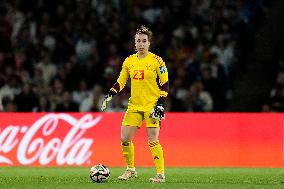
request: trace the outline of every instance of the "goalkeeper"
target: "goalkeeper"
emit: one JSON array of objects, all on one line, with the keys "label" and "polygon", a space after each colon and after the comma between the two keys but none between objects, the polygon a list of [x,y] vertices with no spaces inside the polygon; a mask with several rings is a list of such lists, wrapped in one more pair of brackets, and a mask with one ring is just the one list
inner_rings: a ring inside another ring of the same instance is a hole
[{"label": "goalkeeper", "polygon": [[127,57],[123,63],[121,72],[117,81],[106,96],[102,105],[101,110],[104,111],[112,97],[121,91],[124,87],[129,77],[131,81],[131,96],[129,99],[128,108],[124,116],[121,129],[121,142],[123,154],[127,165],[127,170],[117,179],[126,180],[137,177],[137,173],[135,169],[134,158],[134,146],[132,141],[136,132],[139,128],[145,119],[149,147],[152,154],[157,174],[152,178],[150,178],[150,182],[165,182],[163,149],[158,139],[161,124],[161,120],[165,118],[164,107],[164,103],[169,91],[168,76],[168,72],[165,64],[161,57],[154,54],[149,51],[150,43],[152,36],[152,32],[144,26],[140,26],[137,30],[134,38],[136,53]]}]

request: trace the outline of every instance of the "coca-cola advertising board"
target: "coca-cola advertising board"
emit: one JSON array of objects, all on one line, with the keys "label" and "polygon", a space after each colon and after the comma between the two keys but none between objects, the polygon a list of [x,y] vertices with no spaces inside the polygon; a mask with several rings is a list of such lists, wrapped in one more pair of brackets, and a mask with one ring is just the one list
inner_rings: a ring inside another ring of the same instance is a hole
[{"label": "coca-cola advertising board", "polygon": [[[283,122],[284,114],[246,113],[167,113],[166,118],[162,123],[160,135],[160,142],[163,146],[166,166],[183,167],[181,166],[214,167],[218,166],[227,167],[284,167]],[[88,166],[99,163],[103,163],[109,166],[125,166],[120,144],[120,130],[123,113],[0,113],[0,166]],[[147,138],[144,124],[138,131],[134,140],[136,166],[153,166],[151,154],[147,142]]]}]

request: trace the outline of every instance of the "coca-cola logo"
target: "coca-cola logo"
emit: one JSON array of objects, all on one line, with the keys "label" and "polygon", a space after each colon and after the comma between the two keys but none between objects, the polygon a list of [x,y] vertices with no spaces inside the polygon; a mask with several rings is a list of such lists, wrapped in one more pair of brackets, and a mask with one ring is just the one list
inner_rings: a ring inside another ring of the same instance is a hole
[{"label": "coca-cola logo", "polygon": [[[9,125],[0,130],[0,163],[11,165],[15,164],[12,159],[7,156],[8,153],[16,149],[17,160],[20,164],[25,165],[34,164],[37,160],[40,165],[46,165],[55,160],[57,165],[81,165],[87,161],[92,155],[91,147],[93,143],[93,138],[86,138],[84,135],[88,129],[95,126],[101,121],[102,117],[101,115],[94,118],[92,114],[86,114],[79,119],[76,118],[69,114],[63,113],[56,114],[51,112],[50,114],[46,114],[37,120],[30,126],[20,125]],[[69,128],[65,135],[60,138],[55,135],[60,126],[59,122],[63,122],[67,123]]]}]

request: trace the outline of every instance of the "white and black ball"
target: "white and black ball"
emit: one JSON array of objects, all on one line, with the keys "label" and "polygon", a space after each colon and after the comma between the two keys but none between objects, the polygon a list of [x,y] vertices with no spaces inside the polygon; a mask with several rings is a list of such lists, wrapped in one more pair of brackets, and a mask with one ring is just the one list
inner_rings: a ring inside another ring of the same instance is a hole
[{"label": "white and black ball", "polygon": [[93,182],[100,183],[106,182],[109,178],[110,177],[110,173],[109,169],[104,165],[102,164],[98,164],[96,165],[92,167],[91,166],[90,173],[90,177]]}]

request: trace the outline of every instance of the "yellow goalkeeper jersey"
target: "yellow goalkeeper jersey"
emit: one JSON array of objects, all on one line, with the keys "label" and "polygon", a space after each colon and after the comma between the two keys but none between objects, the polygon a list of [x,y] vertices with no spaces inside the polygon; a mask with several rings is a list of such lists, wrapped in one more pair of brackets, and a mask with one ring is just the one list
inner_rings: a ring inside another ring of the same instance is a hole
[{"label": "yellow goalkeeper jersey", "polygon": [[142,112],[150,111],[156,104],[159,97],[166,97],[168,93],[165,91],[160,90],[159,86],[161,86],[167,82],[168,82],[168,73],[167,68],[162,58],[150,52],[149,52],[145,58],[141,59],[138,58],[137,54],[134,54],[127,57],[123,63],[121,72],[117,81],[120,87],[120,91],[123,89],[129,77],[131,81],[131,96],[129,99],[128,107],[128,111],[144,111]]}]

